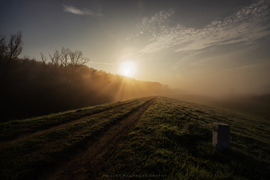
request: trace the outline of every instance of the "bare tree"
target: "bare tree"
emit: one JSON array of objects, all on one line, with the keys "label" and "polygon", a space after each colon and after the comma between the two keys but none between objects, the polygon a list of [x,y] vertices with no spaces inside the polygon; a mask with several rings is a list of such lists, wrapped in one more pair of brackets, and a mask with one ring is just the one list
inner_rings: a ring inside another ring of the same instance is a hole
[{"label": "bare tree", "polygon": [[58,64],[61,63],[61,59],[60,61],[62,55],[57,49],[53,55],[49,54],[49,55],[51,59],[52,64],[57,67],[58,67],[62,64]]},{"label": "bare tree", "polygon": [[7,60],[7,62],[8,64],[11,60],[12,59],[16,58],[21,54],[22,50],[22,31],[20,31],[16,34],[11,34],[10,36],[10,40],[8,44],[6,46],[5,40],[5,36],[1,36],[0,39],[0,54],[3,61],[3,59]]},{"label": "bare tree", "polygon": [[[73,67],[75,70],[78,66],[79,65],[83,65],[90,61],[90,59],[83,57],[83,53],[82,52],[77,50],[74,52],[67,48],[62,47],[61,54],[60,51],[56,50],[54,54],[49,54],[51,62],[55,67],[62,67],[66,68],[68,66]],[[41,53],[40,52],[41,58],[41,59],[46,65],[47,58]]]},{"label": "bare tree", "polygon": [[16,34],[11,34],[10,36],[10,40],[8,45],[8,49],[7,56],[9,59],[16,58],[21,54],[22,50],[22,31],[20,31]]},{"label": "bare tree", "polygon": [[0,57],[1,59],[5,57],[7,51],[7,47],[5,43],[5,36],[0,36]]},{"label": "bare tree", "polygon": [[9,67],[12,60],[13,59],[17,58],[21,53],[22,51],[22,31],[20,31],[16,34],[12,34],[11,33],[9,42],[6,46],[5,41],[5,37],[3,36],[0,37],[0,42],[1,68],[1,75],[0,79],[2,84],[5,80],[9,71],[10,71],[10,67]]},{"label": "bare tree", "polygon": [[61,60],[60,58],[61,62],[61,65],[65,68],[69,63],[69,58],[70,60],[69,54],[70,56],[70,51],[67,47],[67,49],[63,47],[62,46],[61,56]]},{"label": "bare tree", "polygon": [[90,61],[88,58],[83,57],[83,53],[80,51],[76,50],[75,52],[70,51],[70,62],[71,60],[70,64],[73,71],[77,71],[77,69],[81,66],[79,65],[83,65]]},{"label": "bare tree", "polygon": [[88,58],[83,57],[83,53],[82,52],[77,50],[75,51],[74,52],[67,48],[62,47],[61,52],[59,50],[55,50],[54,54],[49,54],[50,59],[49,57],[50,62],[46,65],[47,60],[46,56],[45,56],[41,53],[40,52],[42,62],[45,64],[51,73],[52,76],[59,77],[60,82],[66,82],[71,83],[71,80],[80,67],[86,63],[90,61]]},{"label": "bare tree", "polygon": [[75,65],[83,65],[90,61],[90,59],[83,57],[83,53],[80,51],[76,51],[72,54],[74,55],[74,59]]},{"label": "bare tree", "polygon": [[40,53],[42,62],[45,64],[46,64],[47,60],[46,56],[43,55],[43,53]]}]

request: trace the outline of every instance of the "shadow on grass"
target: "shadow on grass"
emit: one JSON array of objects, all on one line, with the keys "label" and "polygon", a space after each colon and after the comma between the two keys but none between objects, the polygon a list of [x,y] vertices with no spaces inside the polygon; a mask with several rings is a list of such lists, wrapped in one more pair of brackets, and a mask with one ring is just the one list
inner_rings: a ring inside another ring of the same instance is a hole
[{"label": "shadow on grass", "polygon": [[[226,173],[232,175],[229,177],[241,177],[247,179],[268,179],[269,175],[270,163],[266,161],[255,156],[254,153],[248,154],[240,149],[232,146],[229,150],[218,150],[212,146],[211,142],[212,140],[212,133],[210,130],[201,128],[196,130],[198,132],[192,131],[191,127],[191,131],[188,129],[180,135],[174,134],[167,136],[168,138],[173,139],[176,144],[187,151],[189,156],[191,156],[196,160],[195,164],[213,174],[217,174],[220,170],[224,169],[229,168]],[[256,140],[250,138],[249,140],[250,144],[251,142]]]}]

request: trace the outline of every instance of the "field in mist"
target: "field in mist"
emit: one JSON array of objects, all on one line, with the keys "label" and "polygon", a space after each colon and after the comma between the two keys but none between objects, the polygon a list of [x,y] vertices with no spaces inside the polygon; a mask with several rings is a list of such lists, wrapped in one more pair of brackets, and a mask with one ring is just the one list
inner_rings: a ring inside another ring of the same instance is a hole
[{"label": "field in mist", "polygon": [[[226,85],[222,80],[208,87],[207,83],[202,86],[195,83],[194,90],[189,92],[177,89],[172,89],[158,82],[142,81],[131,78],[137,69],[136,63],[127,61],[118,63],[121,67],[119,73],[124,75],[115,74],[95,69],[86,65],[89,60],[83,56],[82,52],[63,48],[49,55],[50,61],[41,52],[41,61],[29,58],[18,58],[22,50],[22,31],[11,35],[9,44],[5,44],[5,36],[0,37],[0,179],[87,179],[138,178],[191,179],[265,179],[269,178],[270,160],[270,95],[266,93],[258,95],[236,94],[222,94],[227,88],[213,89],[220,84]],[[220,122],[229,124],[231,128],[230,136],[231,144],[230,150],[221,151],[212,146],[212,128],[213,122]],[[198,94],[189,94],[196,91]],[[197,81],[201,79],[196,76]]]},{"label": "field in mist", "polygon": [[60,50],[55,50],[54,54],[49,54],[49,58],[41,53],[41,60],[32,59],[28,57],[18,58],[22,51],[22,30],[15,34],[11,34],[9,42],[5,42],[5,36],[0,36],[0,108],[2,111],[0,114],[0,122],[3,122],[15,119],[20,119],[44,115],[79,108],[111,102],[119,101],[137,97],[163,95],[186,101],[199,103],[227,109],[251,113],[256,115],[269,116],[270,100],[270,95],[266,93],[259,96],[239,94],[224,94],[225,90],[232,87],[213,89],[226,81],[219,80],[218,84],[214,83],[210,85],[207,83],[194,86],[192,92],[196,92],[204,95],[189,94],[188,90],[170,89],[169,87],[158,82],[142,81],[127,77],[135,73],[136,69],[136,64],[129,62],[124,62],[120,63],[120,69],[119,73],[124,75],[113,74],[84,65],[90,60],[83,56],[82,52],[77,50],[73,51],[64,47]]},{"label": "field in mist", "polygon": [[235,112],[240,112],[263,117],[270,117],[270,110],[269,112],[270,106],[270,94],[261,95],[259,96],[251,95],[247,95],[221,96],[209,96],[183,93],[179,93],[176,95],[172,95],[168,96],[182,101],[184,101],[191,102],[199,104],[206,105],[212,107],[216,107],[226,109]]},{"label": "field in mist", "polygon": [[[270,164],[270,119],[243,113],[239,113],[189,102],[163,97],[145,97],[68,111],[29,119],[11,121],[0,124],[0,160],[0,179],[109,179],[118,178],[123,179],[129,177],[172,179],[268,179]],[[231,143],[229,151],[220,151],[212,146],[212,122],[221,122],[231,124]]]}]

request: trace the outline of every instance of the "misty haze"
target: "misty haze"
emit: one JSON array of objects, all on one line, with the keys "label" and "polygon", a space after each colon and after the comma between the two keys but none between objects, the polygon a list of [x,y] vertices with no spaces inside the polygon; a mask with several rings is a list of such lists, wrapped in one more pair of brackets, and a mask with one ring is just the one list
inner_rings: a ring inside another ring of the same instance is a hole
[{"label": "misty haze", "polygon": [[[269,178],[270,157],[270,0],[241,0],[237,1],[195,0],[184,1],[174,0],[92,0],[70,1],[0,0],[0,166],[0,179],[124,179],[128,178],[193,179],[265,179]],[[221,132],[224,127],[228,130],[226,139]]]}]

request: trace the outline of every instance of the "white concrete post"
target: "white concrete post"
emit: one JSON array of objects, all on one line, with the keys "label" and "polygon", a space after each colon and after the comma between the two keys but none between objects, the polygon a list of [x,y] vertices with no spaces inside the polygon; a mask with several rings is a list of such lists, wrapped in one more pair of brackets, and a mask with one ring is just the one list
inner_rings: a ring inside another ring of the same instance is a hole
[{"label": "white concrete post", "polygon": [[229,149],[230,147],[230,125],[223,123],[214,122],[213,125],[213,135],[212,142],[214,146],[221,150],[224,149]]}]

